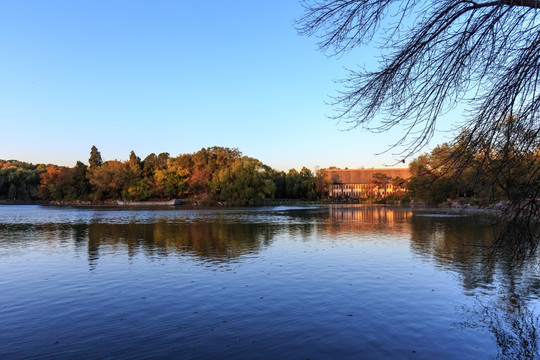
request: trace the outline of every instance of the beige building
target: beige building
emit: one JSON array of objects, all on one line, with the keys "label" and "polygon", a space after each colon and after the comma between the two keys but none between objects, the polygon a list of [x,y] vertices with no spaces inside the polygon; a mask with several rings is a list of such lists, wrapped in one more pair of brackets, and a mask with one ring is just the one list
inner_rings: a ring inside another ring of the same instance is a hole
[{"label": "beige building", "polygon": [[[329,193],[329,197],[351,197],[356,198],[374,196],[384,197],[399,192],[405,191],[404,183],[398,184],[394,179],[398,178],[406,180],[410,177],[410,171],[406,168],[361,169],[340,169],[331,167],[327,169],[324,169],[331,182]],[[386,178],[380,175],[385,174]]]}]

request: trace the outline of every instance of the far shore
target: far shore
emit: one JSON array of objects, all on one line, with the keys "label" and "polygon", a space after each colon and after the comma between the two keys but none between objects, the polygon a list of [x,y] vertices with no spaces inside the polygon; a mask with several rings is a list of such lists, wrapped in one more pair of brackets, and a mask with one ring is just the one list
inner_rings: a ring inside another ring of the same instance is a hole
[{"label": "far shore", "polygon": [[396,207],[427,211],[431,210],[439,212],[443,211],[450,214],[477,214],[500,215],[501,211],[501,204],[492,204],[488,206],[475,206],[465,205],[454,202],[449,207],[447,203],[437,205],[420,202],[400,203],[384,204],[373,202],[361,202],[350,199],[346,200],[341,199],[312,201],[293,199],[269,199],[263,203],[247,206],[230,206],[223,202],[192,199],[174,199],[170,200],[133,201],[115,200],[99,202],[87,201],[46,201],[42,200],[32,201],[0,201],[0,205],[31,205],[77,207],[137,208],[184,208],[188,209],[199,208],[224,208],[228,207],[243,208],[266,206],[273,206],[338,205],[358,205],[384,207]]}]

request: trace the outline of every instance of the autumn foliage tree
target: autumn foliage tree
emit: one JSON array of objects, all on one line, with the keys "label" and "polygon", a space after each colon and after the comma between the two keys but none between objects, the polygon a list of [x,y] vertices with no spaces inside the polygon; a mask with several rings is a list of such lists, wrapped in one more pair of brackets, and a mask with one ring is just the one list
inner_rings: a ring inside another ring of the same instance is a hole
[{"label": "autumn foliage tree", "polygon": [[[168,199],[182,197],[191,197],[210,200],[217,199],[236,204],[255,203],[260,202],[261,197],[274,196],[274,187],[260,179],[268,180],[269,169],[257,160],[241,156],[240,150],[218,147],[204,148],[192,154],[182,154],[176,157],[170,157],[169,153],[150,154],[143,161],[132,151],[127,162],[109,161],[101,162],[96,159],[99,152],[94,146],[91,151],[94,166],[89,167],[87,177],[92,189],[92,199],[96,201],[119,199],[142,201],[153,199]],[[240,195],[233,195],[233,188],[243,185],[247,186],[247,190]],[[264,176],[257,172],[264,167]],[[256,173],[260,175],[261,179],[255,177]]]},{"label": "autumn foliage tree", "polygon": [[329,190],[333,183],[331,179],[327,173],[324,169],[320,169],[316,171],[315,178],[315,186],[316,192],[319,197],[319,198],[323,198],[328,195]]},{"label": "autumn foliage tree", "polygon": [[92,187],[94,200],[121,199],[124,188],[128,185],[127,166],[123,163],[116,160],[103,162],[99,167],[90,168],[88,175],[89,181]]},{"label": "autumn foliage tree", "polygon": [[241,157],[241,152],[237,149],[217,147],[212,147],[208,148],[204,148],[192,155],[192,165],[189,182],[190,192],[195,195],[208,195],[210,192],[210,183],[219,170],[225,168],[232,166],[234,161]]},{"label": "autumn foliage tree", "polygon": [[190,173],[189,172],[191,162],[183,155],[176,158],[170,158],[168,161],[168,165],[166,169],[158,170],[155,173],[155,180],[160,192],[167,198],[178,198],[183,196],[187,191],[187,181]]},{"label": "autumn foliage tree", "polygon": [[[97,147],[92,146],[88,166],[79,161],[73,168],[52,165],[36,167],[36,187],[39,183],[39,192],[35,189],[37,199],[38,192],[41,199],[55,201],[82,201],[105,202],[119,200],[139,201],[184,198],[209,204],[219,201],[232,205],[243,205],[260,204],[267,198],[272,198],[276,195],[301,200],[315,200],[325,195],[330,181],[322,170],[315,175],[305,167],[298,171],[292,168],[288,173],[274,170],[256,159],[242,155],[238,149],[214,146],[202,149],[190,154],[181,154],[172,158],[168,153],[150,154],[143,160],[131,150],[127,161],[109,160],[104,162]],[[0,168],[0,198],[22,198],[25,188],[20,189],[14,180],[15,173],[11,174],[9,179],[5,180],[3,175],[6,171]],[[17,176],[23,173],[18,171]]]},{"label": "autumn foliage tree", "polygon": [[52,165],[48,167],[46,172],[40,175],[41,179],[41,183],[39,187],[39,194],[41,198],[51,200],[62,200],[65,194],[68,190],[68,185],[69,183],[67,174],[69,171],[69,169],[64,167],[60,168]]},{"label": "autumn foliage tree", "polygon": [[224,201],[231,205],[250,205],[259,204],[263,202],[265,198],[270,197],[274,194],[275,186],[269,174],[270,169],[259,161],[255,159],[246,156],[235,159],[232,164],[217,171],[210,184],[212,191],[219,200]]}]

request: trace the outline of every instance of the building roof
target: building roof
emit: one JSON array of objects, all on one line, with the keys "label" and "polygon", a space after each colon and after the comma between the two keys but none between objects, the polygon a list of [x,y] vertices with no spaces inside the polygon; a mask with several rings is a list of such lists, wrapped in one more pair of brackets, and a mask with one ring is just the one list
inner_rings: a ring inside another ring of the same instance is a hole
[{"label": "building roof", "polygon": [[382,169],[324,169],[334,184],[367,184],[373,181],[373,174],[381,173],[391,178],[399,177],[407,180],[411,176],[408,168],[384,168]]}]

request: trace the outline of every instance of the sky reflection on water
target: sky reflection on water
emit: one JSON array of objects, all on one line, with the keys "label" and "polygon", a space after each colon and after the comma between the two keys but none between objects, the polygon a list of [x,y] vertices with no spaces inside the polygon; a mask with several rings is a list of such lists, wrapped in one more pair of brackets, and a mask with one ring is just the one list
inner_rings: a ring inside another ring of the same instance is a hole
[{"label": "sky reflection on water", "polygon": [[309,358],[313,359],[346,358],[476,359],[512,353],[505,349],[486,320],[486,313],[479,304],[488,304],[491,318],[508,319],[508,313],[538,314],[539,280],[537,267],[529,261],[517,268],[504,257],[490,258],[480,250],[493,240],[493,227],[483,218],[470,216],[462,217],[419,216],[422,212],[384,207],[344,206],[322,206],[302,208],[139,210],[2,206],[0,210],[0,314],[0,358],[119,358],[177,357],[188,358]]}]

